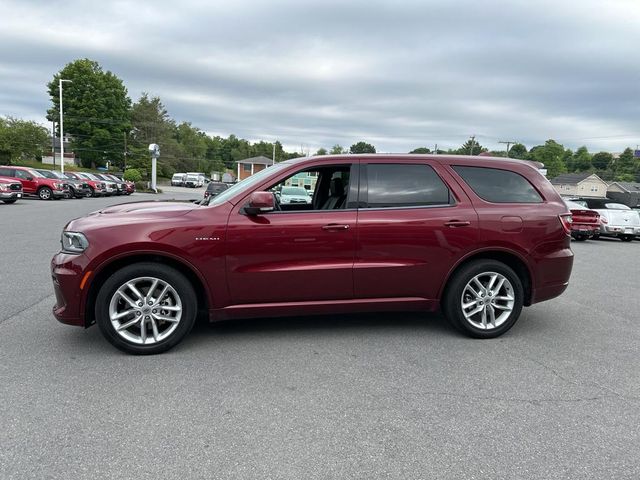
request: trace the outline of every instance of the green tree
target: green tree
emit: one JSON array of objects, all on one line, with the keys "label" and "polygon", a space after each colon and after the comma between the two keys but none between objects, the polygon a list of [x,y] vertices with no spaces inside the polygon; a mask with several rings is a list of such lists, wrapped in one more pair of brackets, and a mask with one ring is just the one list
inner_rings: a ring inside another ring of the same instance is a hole
[{"label": "green tree", "polygon": [[509,154],[507,155],[511,158],[518,159],[525,159],[527,155],[527,150],[526,146],[520,143],[515,143],[509,150]]},{"label": "green tree", "polygon": [[568,168],[569,171],[573,171],[582,172],[589,171],[592,167],[592,157],[589,153],[586,146],[581,146],[573,155],[573,168]]},{"label": "green tree", "polygon": [[328,152],[327,151],[325,148],[319,148],[315,154],[316,156],[320,156],[327,155]]},{"label": "green tree", "polygon": [[465,155],[479,155],[480,153],[488,151],[488,149],[480,145],[474,138],[471,138],[465,142],[460,148],[455,151],[456,154]]},{"label": "green tree", "polygon": [[544,145],[534,147],[529,151],[529,159],[543,163],[547,171],[547,175],[549,178],[553,178],[567,171],[566,166],[563,161],[564,151],[564,147],[551,139],[546,141]]},{"label": "green tree", "polygon": [[124,157],[124,136],[130,129],[130,111],[131,103],[122,80],[109,71],[105,72],[97,62],[87,59],[80,59],[67,64],[47,85],[52,105],[47,112],[48,121],[57,121],[59,117],[59,78],[72,81],[63,85],[64,119],[65,133],[72,137],[71,148],[81,160],[84,166],[103,165],[108,161],[122,164]]},{"label": "green tree", "polygon": [[601,151],[593,155],[592,160],[592,164],[596,169],[601,170],[607,170],[610,166],[613,160],[613,157],[611,153]]},{"label": "green tree", "polygon": [[626,148],[615,161],[615,174],[617,179],[624,181],[621,177],[625,174],[626,178],[633,178],[636,170],[636,160],[634,156],[633,150],[630,148]]},{"label": "green tree", "polygon": [[0,163],[10,163],[21,160],[40,160],[44,151],[50,151],[50,139],[48,131],[43,127],[31,121],[26,121],[9,117],[0,117]]},{"label": "green tree", "polygon": [[363,141],[353,144],[350,148],[350,153],[353,154],[357,154],[376,153],[376,150],[374,146]]},{"label": "green tree", "polygon": [[429,148],[425,147],[420,147],[408,152],[411,154],[427,154],[431,153],[431,150]]},{"label": "green tree", "polygon": [[329,153],[333,155],[345,153],[345,152],[342,146],[338,144],[336,144],[330,149]]},{"label": "green tree", "polygon": [[138,182],[142,180],[142,177],[140,173],[137,169],[132,168],[124,171],[123,178],[126,181]]}]

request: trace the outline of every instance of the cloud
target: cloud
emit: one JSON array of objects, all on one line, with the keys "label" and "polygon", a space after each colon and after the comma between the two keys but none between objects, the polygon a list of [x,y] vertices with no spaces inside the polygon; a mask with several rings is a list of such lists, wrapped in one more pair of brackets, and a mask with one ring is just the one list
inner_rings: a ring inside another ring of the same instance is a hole
[{"label": "cloud", "polygon": [[279,139],[290,148],[346,145],[362,140],[374,143],[380,151],[406,151],[419,146],[457,147],[472,133],[486,146],[499,149],[498,140],[519,140],[531,146],[552,137],[572,148],[586,143],[590,149],[619,150],[640,141],[638,91],[637,46],[640,42],[640,5],[633,0],[534,1],[349,1],[300,2],[291,0],[215,2],[186,0],[179,2],[51,2],[5,0],[0,6],[3,27],[0,32],[0,113],[42,121],[49,102],[45,85],[64,64],[76,58],[91,57],[123,79],[134,101],[144,91],[160,96],[174,119],[188,121],[211,133],[266,140]]}]

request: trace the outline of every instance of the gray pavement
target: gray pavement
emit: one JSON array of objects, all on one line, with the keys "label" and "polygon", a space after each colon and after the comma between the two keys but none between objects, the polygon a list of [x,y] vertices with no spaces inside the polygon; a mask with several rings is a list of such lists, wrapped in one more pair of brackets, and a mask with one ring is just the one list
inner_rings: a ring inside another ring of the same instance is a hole
[{"label": "gray pavement", "polygon": [[[164,356],[128,357],[104,342],[96,327],[86,330],[58,324],[51,315],[53,301],[48,262],[59,246],[60,230],[68,220],[112,203],[142,200],[153,196],[137,194],[130,198],[51,201],[27,200],[0,208],[0,478],[150,478],[278,478],[299,479],[352,478],[552,479],[559,478],[640,478],[640,298],[638,294],[640,242],[626,244],[613,239],[574,244],[576,259],[571,287],[561,298],[526,309],[517,325],[502,338],[484,342],[459,336],[439,315],[398,314],[250,320],[211,326],[200,324],[182,344]],[[160,197],[192,198],[203,193],[173,189]]]}]

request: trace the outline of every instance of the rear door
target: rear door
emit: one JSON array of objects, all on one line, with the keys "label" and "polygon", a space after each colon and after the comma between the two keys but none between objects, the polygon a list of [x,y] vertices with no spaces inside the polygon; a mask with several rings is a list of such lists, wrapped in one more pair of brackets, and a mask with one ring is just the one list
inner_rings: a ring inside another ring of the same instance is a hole
[{"label": "rear door", "polygon": [[362,162],[361,175],[354,280],[355,298],[382,298],[417,297],[431,299],[437,298],[443,281],[454,263],[476,245],[478,233],[478,217],[470,201],[449,173],[436,161],[403,159],[403,163],[375,159]]}]

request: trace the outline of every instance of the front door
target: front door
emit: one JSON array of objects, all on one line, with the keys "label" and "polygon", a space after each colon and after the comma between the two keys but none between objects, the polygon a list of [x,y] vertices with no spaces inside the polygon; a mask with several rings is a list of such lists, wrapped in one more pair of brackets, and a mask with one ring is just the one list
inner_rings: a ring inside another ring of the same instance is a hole
[{"label": "front door", "polygon": [[353,267],[356,232],[356,209],[350,203],[350,183],[355,181],[351,162],[335,165],[309,166],[302,171],[290,172],[267,187],[280,201],[278,211],[252,216],[245,214],[243,210],[247,197],[237,204],[230,215],[226,237],[227,247],[227,278],[233,305],[264,303],[345,300],[353,298]]}]

